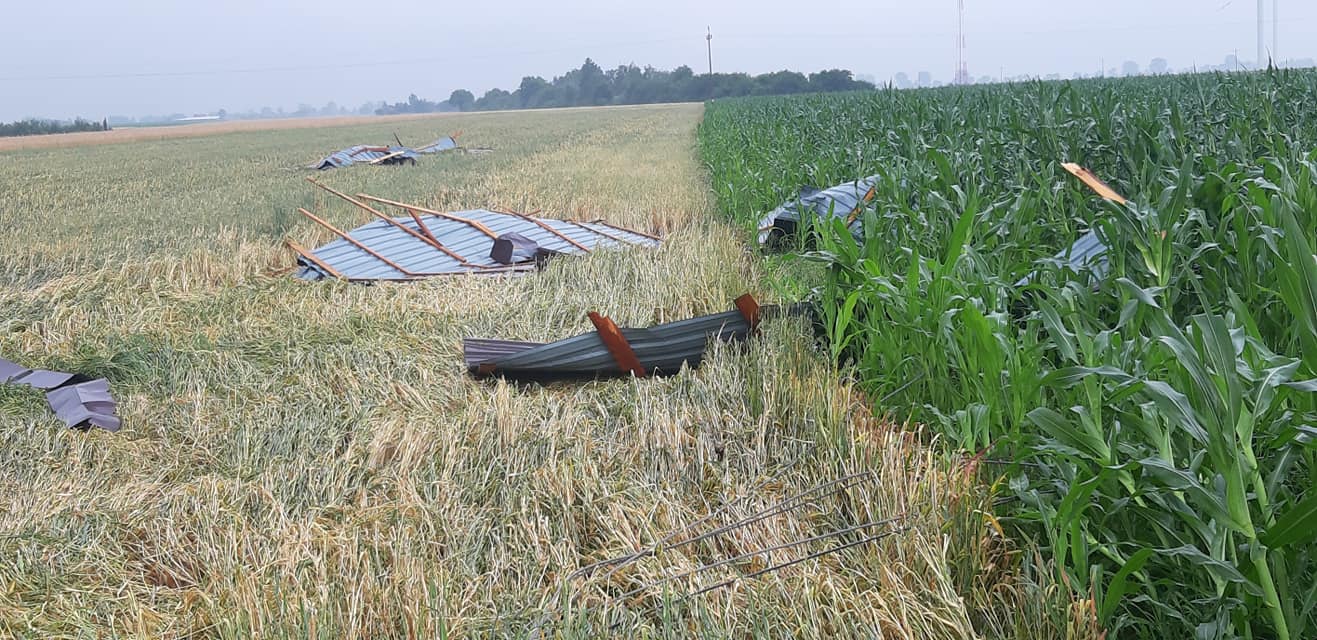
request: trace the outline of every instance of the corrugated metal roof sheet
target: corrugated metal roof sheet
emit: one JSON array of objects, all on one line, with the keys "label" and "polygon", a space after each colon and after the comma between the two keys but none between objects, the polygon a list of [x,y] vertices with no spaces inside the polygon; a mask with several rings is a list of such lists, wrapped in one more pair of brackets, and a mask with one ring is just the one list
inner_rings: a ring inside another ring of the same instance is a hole
[{"label": "corrugated metal roof sheet", "polygon": [[336,152],[314,164],[309,168],[320,169],[339,168],[349,166],[356,163],[368,163],[388,157],[385,163],[397,163],[407,160],[414,161],[418,157],[416,151],[407,147],[393,146],[384,147],[378,146],[357,145]]},{"label": "corrugated metal roof sheet", "polygon": [[70,428],[86,429],[93,426],[110,431],[119,431],[122,421],[115,415],[116,404],[109,392],[108,382],[104,379],[91,380],[81,375],[43,370],[30,370],[0,357],[0,384],[11,384],[27,386],[45,391],[48,404],[58,417]]},{"label": "corrugated metal roof sheet", "polygon": [[[1109,269],[1109,263],[1107,255],[1108,248],[1101,240],[1095,230],[1083,235],[1067,249],[1055,255],[1053,259],[1064,263],[1068,268],[1076,273],[1087,273],[1099,280],[1105,276]],[[1015,283],[1018,288],[1030,284],[1034,276],[1030,275]]]},{"label": "corrugated metal roof sheet", "polygon": [[801,224],[802,215],[829,216],[848,219],[853,233],[860,235],[860,221],[851,215],[858,212],[865,201],[872,199],[872,192],[880,177],[876,175],[823,190],[804,187],[796,199],[783,204],[764,217],[759,224],[758,242],[762,245],[771,245],[782,238],[794,235]]},{"label": "corrugated metal roof sheet", "polygon": [[[661,241],[651,236],[601,222],[578,222],[479,209],[439,215],[431,214],[375,220],[346,233],[351,240],[339,238],[299,258],[299,278],[314,280],[339,276],[352,280],[406,280],[424,276],[470,273],[501,273],[534,270],[534,261],[508,265],[499,262],[491,255],[496,238],[512,232],[533,241],[547,251],[565,254],[579,254],[598,249],[630,246],[657,247]],[[422,239],[431,234],[447,252]]]},{"label": "corrugated metal roof sheet", "polygon": [[[620,366],[599,332],[592,332],[547,344],[470,338],[464,341],[464,361],[470,373],[478,377],[494,376],[523,381],[617,377],[628,374]],[[743,340],[754,330],[741,310],[735,310],[644,328],[623,328],[619,330],[648,374],[675,375],[684,366],[696,367],[700,365],[710,342],[716,340],[726,342]],[[759,317],[766,319],[786,315],[798,315],[808,312],[805,304],[786,307],[766,306],[759,309]]]}]

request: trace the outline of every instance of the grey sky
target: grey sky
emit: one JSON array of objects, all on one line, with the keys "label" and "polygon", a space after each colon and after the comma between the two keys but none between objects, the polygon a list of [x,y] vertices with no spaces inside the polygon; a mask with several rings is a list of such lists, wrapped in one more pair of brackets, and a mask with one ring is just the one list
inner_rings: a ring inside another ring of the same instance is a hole
[{"label": "grey sky", "polygon": [[[0,121],[33,115],[57,117],[241,111],[268,105],[292,109],[300,102],[320,106],[331,99],[352,108],[369,99],[403,100],[409,92],[439,100],[458,87],[480,94],[492,87],[514,88],[523,75],[557,76],[589,56],[606,69],[626,62],[668,68],[686,64],[699,71],[705,67],[704,29],[714,29],[714,70],[758,73],[786,68],[805,72],[838,66],[885,80],[897,72],[931,71],[936,79],[949,80],[954,68],[955,1],[843,0],[807,2],[772,0],[717,2],[710,0],[513,2],[498,0],[458,3],[435,0],[46,0],[9,0],[0,23]],[[1245,61],[1256,57],[1254,0],[1110,0],[1099,3],[1050,0],[967,0],[967,46],[972,76],[1094,72],[1103,57],[1110,68],[1132,59],[1144,67],[1152,57],[1166,57],[1176,69],[1196,62],[1218,64],[1236,48]],[[1317,57],[1317,2],[1282,0],[1281,58]]]}]

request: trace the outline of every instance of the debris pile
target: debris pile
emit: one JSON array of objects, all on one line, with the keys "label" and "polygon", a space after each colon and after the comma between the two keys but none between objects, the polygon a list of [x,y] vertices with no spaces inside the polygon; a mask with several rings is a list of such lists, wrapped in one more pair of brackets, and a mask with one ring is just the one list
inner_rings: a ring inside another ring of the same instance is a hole
[{"label": "debris pile", "polygon": [[618,328],[611,319],[594,312],[588,314],[596,331],[549,343],[539,343],[470,338],[463,341],[464,359],[470,374],[476,377],[495,376],[510,380],[542,382],[567,379],[590,379],[629,376],[670,375],[678,373],[684,366],[697,367],[702,361],[709,344],[714,341],[730,342],[743,340],[756,331],[762,320],[785,315],[800,315],[807,308],[801,305],[789,307],[761,306],[747,293],[735,300],[735,310],[644,328]]},{"label": "debris pile", "polygon": [[94,426],[112,432],[119,431],[122,421],[115,415],[116,403],[109,393],[108,381],[103,378],[93,379],[83,375],[44,370],[32,370],[0,357],[0,384],[9,384],[25,386],[45,391],[48,404],[57,416],[70,428],[86,430]]},{"label": "debris pile", "polygon": [[355,164],[384,165],[410,164],[414,165],[418,157],[423,154],[431,154],[458,149],[457,138],[460,133],[449,136],[445,136],[428,144],[415,149],[402,145],[400,141],[394,146],[355,145],[338,151],[308,166],[309,169],[323,170],[346,167]]},{"label": "debris pile", "polygon": [[[363,194],[352,197],[308,178],[312,183],[370,213],[376,220],[346,232],[303,208],[298,212],[333,233],[338,238],[312,251],[289,240],[288,244],[298,255],[298,277],[307,280],[335,278],[357,281],[407,281],[439,275],[476,274],[492,275],[535,271],[551,256],[589,253],[599,249],[630,246],[658,247],[660,238],[600,221],[586,222],[536,217],[519,213],[482,209],[454,212],[441,212],[414,205]],[[407,215],[394,217],[382,212],[371,204],[401,209]]]}]

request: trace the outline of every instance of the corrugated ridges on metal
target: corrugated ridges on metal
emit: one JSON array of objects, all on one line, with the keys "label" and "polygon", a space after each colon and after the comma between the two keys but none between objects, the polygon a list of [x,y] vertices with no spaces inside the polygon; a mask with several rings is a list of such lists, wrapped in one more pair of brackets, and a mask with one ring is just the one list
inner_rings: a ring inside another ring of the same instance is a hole
[{"label": "corrugated ridges on metal", "polygon": [[[866,178],[841,184],[821,191],[810,188],[802,188],[798,199],[784,203],[764,217],[759,224],[758,242],[762,245],[768,243],[776,230],[779,235],[789,235],[795,233],[802,220],[802,212],[818,216],[832,215],[833,217],[846,218],[861,205],[865,195],[876,185],[881,177],[874,175]],[[852,225],[852,231],[858,234],[860,221],[856,220]]]},{"label": "corrugated ridges on metal", "polygon": [[[480,272],[486,268],[507,270],[509,266],[498,263],[490,255],[495,239],[476,226],[462,221],[424,213],[418,217],[446,249],[462,258],[464,263],[383,220],[375,220],[350,231],[347,235],[413,274],[432,275]],[[565,254],[580,254],[583,250],[541,226],[536,220],[590,250],[631,245],[646,247],[659,246],[658,240],[640,233],[600,223],[582,223],[544,218],[532,218],[515,214],[478,209],[450,213],[452,217],[465,219],[481,224],[497,236],[513,231],[533,240],[543,248]],[[311,252],[316,258],[345,277],[354,280],[401,280],[410,276],[340,237]],[[332,276],[310,261],[302,258],[298,262],[304,267],[298,276],[304,279],[319,279]],[[392,218],[396,224],[424,235],[424,230],[410,216]]]},{"label": "corrugated ridges on metal", "polygon": [[[545,344],[477,339],[464,340],[464,360],[471,374],[479,376],[495,375],[510,379],[532,381],[572,378],[599,378],[626,375],[596,331]],[[716,340],[726,342],[744,340],[753,330],[740,311],[736,310],[653,326],[646,329],[624,328],[620,331],[647,372],[660,375],[677,374],[683,366],[700,366],[710,342]],[[808,307],[798,305],[790,307],[765,306],[761,308],[761,318],[804,314]]]},{"label": "corrugated ridges on metal", "polygon": [[414,159],[418,156],[416,151],[405,147],[391,146],[382,151],[377,147],[365,145],[356,145],[333,153],[312,166],[317,169],[334,168],[341,168],[357,163],[368,163],[391,154],[399,154],[395,158],[409,158]]}]

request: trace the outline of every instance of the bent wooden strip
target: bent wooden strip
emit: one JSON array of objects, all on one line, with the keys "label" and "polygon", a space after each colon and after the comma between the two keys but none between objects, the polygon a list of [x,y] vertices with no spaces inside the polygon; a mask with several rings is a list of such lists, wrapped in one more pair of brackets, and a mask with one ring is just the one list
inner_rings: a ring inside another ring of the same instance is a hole
[{"label": "bent wooden strip", "polygon": [[1105,199],[1113,201],[1119,204],[1126,204],[1127,200],[1116,192],[1108,185],[1087,169],[1075,163],[1063,163],[1062,166],[1070,173],[1078,178],[1099,195]]}]

